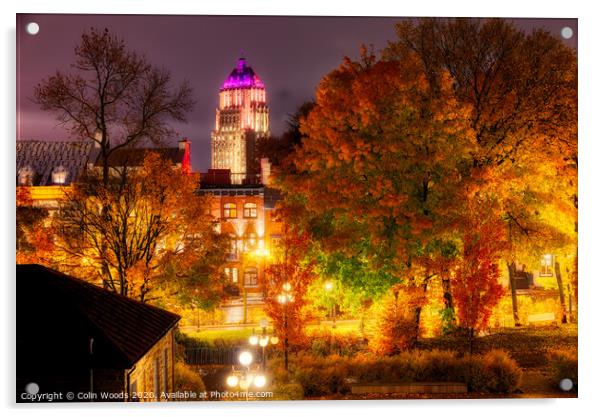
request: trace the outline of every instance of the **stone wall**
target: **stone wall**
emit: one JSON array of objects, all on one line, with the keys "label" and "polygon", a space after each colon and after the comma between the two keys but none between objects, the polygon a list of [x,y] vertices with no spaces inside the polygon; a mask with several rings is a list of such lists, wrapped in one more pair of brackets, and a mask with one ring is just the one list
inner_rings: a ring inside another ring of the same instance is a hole
[{"label": "stone wall", "polygon": [[140,401],[144,402],[153,401],[168,401],[164,398],[161,398],[162,393],[168,393],[173,392],[174,386],[174,337],[172,329],[141,358],[135,365],[129,379],[130,383],[130,397],[134,391],[138,393],[137,398],[131,398],[131,401]]}]

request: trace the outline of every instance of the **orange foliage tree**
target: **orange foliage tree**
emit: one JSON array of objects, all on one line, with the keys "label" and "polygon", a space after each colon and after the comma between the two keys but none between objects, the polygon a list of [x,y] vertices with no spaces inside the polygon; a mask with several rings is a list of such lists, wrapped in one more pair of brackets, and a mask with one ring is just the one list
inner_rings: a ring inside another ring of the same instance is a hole
[{"label": "orange foliage tree", "polygon": [[[382,271],[386,274],[361,274],[374,277],[390,276],[388,285],[399,283],[425,291],[430,280],[443,270],[440,259],[458,221],[461,205],[462,180],[470,168],[470,152],[474,145],[472,132],[467,123],[467,110],[455,99],[453,83],[445,70],[436,74],[438,84],[436,89],[430,85],[417,55],[398,61],[377,59],[374,54],[364,49],[358,63],[347,59],[342,65],[324,78],[317,91],[316,103],[301,124],[301,131],[306,137],[289,157],[291,169],[281,172],[279,185],[289,200],[297,202],[310,213],[307,229],[321,231],[312,235],[319,242],[322,250],[357,257],[360,264],[374,271]],[[421,307],[415,306],[415,328],[419,327]]]},{"label": "orange foliage tree", "polygon": [[426,303],[426,298],[424,292],[419,288],[406,286],[401,284],[396,284],[390,290],[383,298],[380,304],[376,305],[377,315],[376,323],[372,332],[370,340],[370,347],[375,353],[383,355],[394,355],[413,347],[418,336],[418,329],[415,325],[415,312],[417,308],[422,308]]},{"label": "orange foliage tree", "polygon": [[[120,169],[105,186],[102,177],[92,172],[68,191],[58,213],[53,220],[57,249],[55,259],[56,267],[97,283],[112,291],[144,302],[155,299],[185,299],[202,305],[209,300],[212,306],[221,299],[222,278],[219,267],[225,262],[227,242],[225,237],[218,234],[206,199],[195,194],[197,184],[194,177],[181,172],[155,152],[147,152],[141,167]],[[199,300],[191,300],[197,293]]]},{"label": "orange foliage tree", "polygon": [[265,311],[272,321],[273,326],[283,348],[285,357],[285,365],[288,366],[288,347],[297,348],[302,347],[305,342],[305,325],[308,319],[303,308],[309,303],[306,297],[308,288],[315,277],[314,271],[315,263],[307,255],[310,245],[308,235],[286,227],[278,246],[274,248],[273,261],[266,269],[267,285],[267,296],[265,300]]},{"label": "orange foliage tree", "polygon": [[486,328],[493,309],[504,293],[503,287],[500,283],[499,258],[505,244],[505,225],[492,209],[487,199],[475,197],[469,206],[467,212],[465,228],[462,238],[463,249],[459,264],[452,275],[451,286],[454,298],[459,326],[467,331],[470,353],[472,351],[475,332]]},{"label": "orange foliage tree", "polygon": [[47,209],[35,206],[31,197],[30,187],[20,186],[16,188],[16,261],[18,264],[35,263],[39,263],[43,264],[53,249],[52,235],[45,226],[48,221],[49,214]]},{"label": "orange foliage tree", "polygon": [[[549,32],[540,29],[527,34],[502,19],[421,19],[419,23],[406,22],[396,26],[398,39],[390,44],[385,53],[386,59],[401,60],[418,55],[431,84],[437,84],[435,75],[442,69],[449,73],[455,86],[455,97],[468,108],[468,121],[474,132],[477,146],[472,153],[474,167],[482,171],[478,185],[484,193],[498,196],[500,204],[499,216],[507,223],[505,239],[510,244],[503,254],[508,270],[516,325],[519,325],[513,275],[517,262],[535,258],[549,249],[576,254],[577,192],[577,60],[575,51]],[[563,212],[560,216],[543,215],[545,210]],[[565,265],[574,265],[574,260],[567,255]],[[536,244],[545,238],[547,243],[544,248]],[[571,231],[564,226],[574,224]],[[561,281],[558,288],[562,294]]]}]

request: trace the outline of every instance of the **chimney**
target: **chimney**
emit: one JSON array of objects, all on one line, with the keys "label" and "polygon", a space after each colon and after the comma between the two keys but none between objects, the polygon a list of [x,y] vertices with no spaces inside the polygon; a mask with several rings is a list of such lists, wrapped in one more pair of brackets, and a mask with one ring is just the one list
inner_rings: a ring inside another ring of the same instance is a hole
[{"label": "chimney", "polygon": [[190,174],[192,172],[191,168],[190,157],[190,142],[186,137],[178,142],[178,149],[184,151],[181,162],[182,172],[186,174]]},{"label": "chimney", "polygon": [[186,138],[184,138],[178,142],[178,147],[180,150],[184,150],[189,152],[190,144],[189,140]]},{"label": "chimney", "polygon": [[261,174],[261,181],[263,185],[269,185],[270,177],[271,165],[268,158],[261,158],[260,162]]}]

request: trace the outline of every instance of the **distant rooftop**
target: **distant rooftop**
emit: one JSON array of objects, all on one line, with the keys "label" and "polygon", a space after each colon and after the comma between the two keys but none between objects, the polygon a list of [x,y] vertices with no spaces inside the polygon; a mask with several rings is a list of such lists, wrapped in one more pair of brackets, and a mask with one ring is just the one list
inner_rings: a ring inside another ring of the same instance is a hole
[{"label": "distant rooftop", "polygon": [[[99,149],[94,148],[94,141],[50,141],[30,140],[16,142],[16,160],[17,184],[22,185],[42,186],[53,185],[68,185],[82,176],[88,164],[93,164],[98,167],[103,165],[99,157]],[[191,173],[190,160],[190,142],[186,139],[179,141],[178,146],[155,148],[146,147],[120,148],[112,152],[109,157],[109,166],[114,167],[136,167],[141,165],[147,152],[157,152],[163,158],[177,166],[181,166],[184,172]]]},{"label": "distant rooftop", "polygon": [[[185,149],[180,149],[177,147],[168,147],[164,148],[120,148],[111,153],[108,159],[110,167],[122,167],[126,166],[131,167],[141,166],[145,157],[148,152],[156,152],[164,159],[171,161],[173,164],[182,163],[185,155]],[[101,160],[97,159],[94,166],[99,167],[103,165]]]},{"label": "distant rooftop", "polygon": [[30,141],[17,141],[16,146],[16,167],[17,175],[28,175],[30,185],[51,185],[56,183],[53,179],[53,173],[64,173],[60,177],[62,180],[61,185],[70,183],[79,177],[85,168],[93,150],[93,142],[67,141],[58,142],[50,141],[28,140]]}]

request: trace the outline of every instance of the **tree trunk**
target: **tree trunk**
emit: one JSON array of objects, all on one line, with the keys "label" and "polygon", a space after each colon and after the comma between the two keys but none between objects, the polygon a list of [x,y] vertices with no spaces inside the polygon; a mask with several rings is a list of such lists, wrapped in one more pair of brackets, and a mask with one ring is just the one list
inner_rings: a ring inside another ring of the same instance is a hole
[{"label": "tree trunk", "polygon": [[[415,325],[414,332],[414,341],[412,342],[417,343],[418,339],[420,332],[420,320],[422,309],[421,305],[415,308],[414,313],[414,327]],[[426,281],[421,285],[424,292],[426,293],[428,288],[428,284]]]},{"label": "tree trunk", "polygon": [[472,328],[471,327],[468,331],[469,349],[469,355],[472,355],[473,353],[474,341],[474,329]]},{"label": "tree trunk", "polygon": [[513,315],[515,327],[520,327],[521,325],[519,316],[518,311],[518,306],[516,290],[515,274],[516,270],[516,265],[514,261],[510,263],[507,261],[507,265],[509,276],[509,282],[511,291],[512,305]]},{"label": "tree trunk", "polygon": [[555,261],[554,265],[556,278],[559,292],[560,303],[561,309],[561,324],[567,324],[566,303],[565,298],[564,289],[559,262]]},{"label": "tree trunk", "polygon": [[444,293],[443,295],[445,308],[449,309],[453,312],[455,312],[454,309],[453,299],[451,291],[451,286],[450,279],[448,278],[442,278],[442,286]]}]

